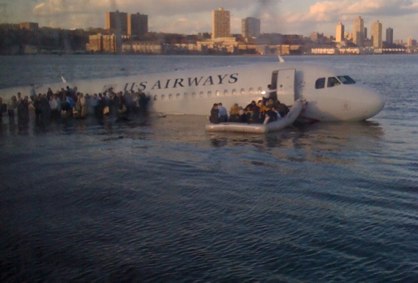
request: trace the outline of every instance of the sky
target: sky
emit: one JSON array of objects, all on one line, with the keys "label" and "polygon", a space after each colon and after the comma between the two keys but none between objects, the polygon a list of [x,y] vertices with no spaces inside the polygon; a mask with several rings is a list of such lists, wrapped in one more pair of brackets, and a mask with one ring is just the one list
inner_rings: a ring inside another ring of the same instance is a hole
[{"label": "sky", "polygon": [[201,32],[211,32],[211,11],[221,7],[231,12],[231,33],[240,33],[241,19],[248,17],[258,17],[261,21],[261,32],[266,33],[275,32],[287,34],[300,34],[308,37],[313,31],[335,36],[335,27],[340,20],[345,26],[346,31],[351,32],[353,19],[358,16],[362,16],[369,31],[372,23],[378,19],[383,25],[383,32],[389,27],[394,28],[394,39],[406,40],[409,36],[418,40],[418,0],[283,0],[0,0],[0,23],[16,23],[28,21],[37,22],[41,26],[57,27],[67,29],[97,27],[104,27],[104,16],[106,11],[119,11],[133,14],[137,12],[148,15],[149,30],[155,32],[194,34]]}]

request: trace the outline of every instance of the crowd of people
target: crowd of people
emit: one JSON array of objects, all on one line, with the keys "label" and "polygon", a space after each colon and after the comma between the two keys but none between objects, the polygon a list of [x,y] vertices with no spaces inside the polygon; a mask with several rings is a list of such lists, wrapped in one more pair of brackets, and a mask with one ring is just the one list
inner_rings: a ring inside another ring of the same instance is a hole
[{"label": "crowd of people", "polygon": [[[52,121],[58,121],[71,118],[80,119],[84,119],[89,116],[94,116],[100,120],[107,116],[113,116],[120,120],[128,120],[131,115],[146,113],[149,97],[140,91],[135,91],[115,92],[111,87],[102,93],[86,94],[78,91],[77,87],[71,88],[68,86],[55,91],[50,88],[44,93],[33,94],[29,96],[22,96],[21,92],[4,102],[0,96],[0,123],[6,114],[11,122],[17,121],[18,126],[26,126],[32,118],[39,125],[45,125]],[[257,102],[253,101],[244,107],[239,106],[236,102],[230,109],[229,113],[222,103],[215,103],[212,108],[209,119],[211,123],[231,122],[252,123],[267,123],[275,121],[286,115],[289,110],[285,104],[281,103],[276,96],[271,95],[274,91],[266,98],[264,97]]]},{"label": "crowd of people", "polygon": [[[100,119],[109,115],[113,115],[120,119],[128,119],[129,116],[135,114],[146,113],[149,99],[145,94],[139,91],[121,92],[114,92],[111,87],[103,93],[85,94],[78,91],[77,87],[71,88],[68,86],[54,92],[50,87],[46,93],[31,94],[33,95],[23,97],[21,93],[11,97],[10,101],[4,101],[0,96],[0,123],[4,115],[9,117],[9,122],[17,121],[18,125],[26,125],[33,116],[36,123],[43,125],[51,121],[57,121],[70,118],[83,119],[89,116],[94,116]],[[35,115],[30,115],[31,111]]]},{"label": "crowd of people", "polygon": [[236,103],[231,106],[229,113],[229,116],[225,107],[220,103],[215,103],[212,107],[210,114],[209,121],[212,123],[233,122],[250,123],[262,123],[266,124],[277,120],[285,116],[289,111],[288,107],[273,97],[259,99],[258,102],[254,101],[254,100],[245,107],[240,106]]}]

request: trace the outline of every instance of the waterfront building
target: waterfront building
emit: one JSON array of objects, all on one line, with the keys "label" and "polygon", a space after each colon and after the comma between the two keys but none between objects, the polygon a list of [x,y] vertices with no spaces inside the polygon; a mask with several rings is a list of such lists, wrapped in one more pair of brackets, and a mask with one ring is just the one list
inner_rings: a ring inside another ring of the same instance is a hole
[{"label": "waterfront building", "polygon": [[378,21],[377,21],[373,23],[371,29],[371,35],[372,47],[376,49],[380,49],[383,47],[382,42],[382,23],[381,23]]},{"label": "waterfront building", "polygon": [[103,52],[103,36],[101,33],[97,33],[99,34],[89,35],[89,41],[86,46],[87,51],[95,53],[98,52]]},{"label": "waterfront building", "polygon": [[158,43],[150,42],[145,42],[136,41],[132,42],[127,42],[122,44],[122,52],[125,53],[148,54],[161,54],[163,53],[162,44]]},{"label": "waterfront building", "polygon": [[407,39],[407,44],[406,44],[408,48],[415,47],[416,47],[417,43],[417,42],[414,38],[410,37]]},{"label": "waterfront building", "polygon": [[122,45],[120,41],[118,40],[118,36],[113,33],[108,35],[109,34],[103,34],[99,33],[99,34],[89,36],[89,41],[86,46],[87,51],[91,52],[106,53],[120,53],[122,49]]},{"label": "waterfront building", "polygon": [[365,31],[364,26],[364,22],[363,18],[359,16],[360,17],[355,18],[354,22],[353,23],[353,43],[357,45],[358,47],[362,47],[364,46],[364,42],[365,34],[364,36]]},{"label": "waterfront building", "polygon": [[345,29],[344,25],[340,22],[339,22],[336,28],[336,42],[338,43],[342,43],[345,39]]},{"label": "waterfront building", "polygon": [[316,55],[333,55],[337,54],[337,49],[335,48],[312,48],[311,50],[311,54]]},{"label": "waterfront building", "polygon": [[389,45],[393,45],[394,42],[393,37],[393,28],[390,27],[386,29],[386,44]]},{"label": "waterfront building", "polygon": [[110,53],[120,53],[121,51],[121,42],[118,40],[118,36],[114,34],[109,34],[111,35],[103,35],[103,52]]},{"label": "waterfront building", "polygon": [[197,46],[197,50],[202,51],[211,52],[215,54],[217,53],[220,54],[235,54],[237,50],[239,43],[235,37],[219,37],[217,38],[205,41],[198,41],[196,42]]},{"label": "waterfront building", "polygon": [[243,37],[246,38],[255,38],[259,36],[261,28],[260,29],[261,24],[260,23],[260,19],[259,19],[252,17],[248,17],[244,19],[242,19],[242,23],[241,32]]},{"label": "waterfront building", "polygon": [[148,15],[145,15],[138,13],[134,14],[130,14],[128,15],[127,24],[127,32],[128,36],[138,38],[142,38],[147,32],[148,34]]},{"label": "waterfront building", "polygon": [[316,32],[312,32],[310,36],[310,38],[313,42],[318,43],[320,43],[322,38],[324,37],[324,35],[320,33]]},{"label": "waterfront building", "polygon": [[22,31],[23,30],[35,31],[39,29],[39,25],[38,23],[30,22],[23,22],[19,24],[19,27]]},{"label": "waterfront building", "polygon": [[221,8],[212,11],[212,39],[226,37],[230,37],[231,32],[230,31],[230,12]]},{"label": "waterfront building", "polygon": [[345,39],[351,42],[354,42],[353,35],[353,33],[351,32],[346,32],[345,35]]},{"label": "waterfront building", "polygon": [[117,12],[106,12],[105,17],[105,29],[111,32],[114,32],[123,35],[127,35],[128,31],[127,13],[123,12],[115,11]]}]

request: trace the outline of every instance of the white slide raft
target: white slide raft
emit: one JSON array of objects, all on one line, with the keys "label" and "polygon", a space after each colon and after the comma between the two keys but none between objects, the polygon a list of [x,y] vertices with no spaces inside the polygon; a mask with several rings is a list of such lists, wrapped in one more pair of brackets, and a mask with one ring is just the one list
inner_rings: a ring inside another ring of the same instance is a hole
[{"label": "white slide raft", "polygon": [[258,124],[254,123],[250,124],[248,123],[230,122],[226,122],[215,124],[206,124],[206,131],[211,132],[230,132],[253,133],[266,133],[280,130],[294,123],[302,111],[305,103],[303,100],[296,100],[286,116],[275,121],[267,124]]}]

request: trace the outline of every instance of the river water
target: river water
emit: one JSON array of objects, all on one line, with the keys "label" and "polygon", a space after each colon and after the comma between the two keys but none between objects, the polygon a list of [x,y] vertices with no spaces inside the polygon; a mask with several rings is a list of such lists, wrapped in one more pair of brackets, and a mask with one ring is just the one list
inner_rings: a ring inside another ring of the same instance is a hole
[{"label": "river water", "polygon": [[[33,125],[23,132],[3,118],[0,130],[0,282],[166,282],[243,282],[418,282],[418,79],[418,56],[288,57],[288,61],[316,62],[330,66],[379,91],[387,100],[383,112],[364,123],[316,124],[291,127],[279,132],[266,135],[205,133],[206,117],[194,116],[141,117],[126,123],[118,123],[112,120],[101,123],[91,120],[53,124],[42,128]],[[142,56],[87,56],[40,56],[0,57],[0,87],[57,82],[62,74],[69,81],[82,78],[93,78],[208,66],[217,66],[276,60],[271,57]]]}]

